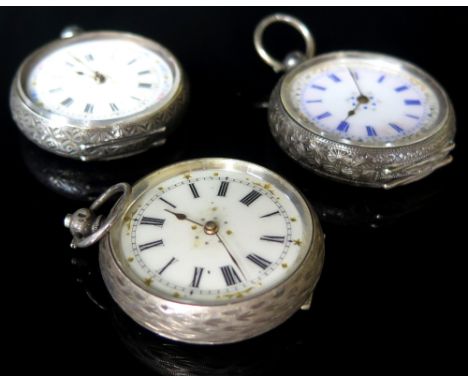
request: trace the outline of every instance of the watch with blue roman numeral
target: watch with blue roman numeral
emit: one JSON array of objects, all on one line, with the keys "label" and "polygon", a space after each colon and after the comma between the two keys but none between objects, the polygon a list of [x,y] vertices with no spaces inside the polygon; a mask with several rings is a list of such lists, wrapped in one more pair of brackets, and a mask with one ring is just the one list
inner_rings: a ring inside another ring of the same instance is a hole
[{"label": "watch with blue roman numeral", "polygon": [[[324,237],[315,212],[297,189],[280,176],[258,165],[234,159],[208,158],[180,162],[151,173],[131,187],[123,182],[113,186],[95,201],[89,209],[81,209],[66,217],[65,224],[73,235],[72,247],[86,247],[100,240],[100,266],[104,280],[114,300],[136,322],[157,334],[178,341],[201,344],[221,344],[241,341],[264,333],[279,325],[300,309],[308,309],[323,265],[324,249]],[[106,200],[117,193],[123,194],[105,219],[96,212]]]},{"label": "watch with blue roman numeral", "polygon": [[[301,164],[319,174],[348,184],[388,189],[421,179],[452,160],[450,152],[454,147],[455,119],[453,108],[445,91],[432,77],[414,65],[394,57],[380,54],[352,51],[333,52],[314,57],[315,45],[312,35],[305,25],[294,17],[282,14],[274,14],[263,19],[258,25],[254,34],[254,44],[261,58],[278,72],[286,71],[271,94],[268,116],[272,134],[284,151]],[[265,29],[276,22],[285,23],[297,29],[302,35],[306,43],[306,53],[291,52],[282,63],[270,56],[264,48],[262,40]]]},{"label": "watch with blue roman numeral", "polygon": [[27,57],[20,66],[11,86],[10,105],[13,118],[24,135],[39,147],[61,156],[85,161],[115,159],[135,154],[165,143],[168,134],[173,130],[184,111],[188,97],[187,82],[181,65],[170,51],[155,41],[130,33],[111,31],[95,31],[85,32],[76,27],[69,27],[63,31],[60,39],[51,42],[40,48]]}]

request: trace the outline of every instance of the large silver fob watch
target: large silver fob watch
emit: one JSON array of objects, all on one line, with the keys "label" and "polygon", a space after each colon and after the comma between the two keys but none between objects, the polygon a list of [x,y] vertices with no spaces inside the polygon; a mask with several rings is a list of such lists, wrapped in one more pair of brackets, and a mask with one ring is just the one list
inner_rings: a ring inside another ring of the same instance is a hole
[{"label": "large silver fob watch", "polygon": [[[280,176],[267,169],[251,163],[232,159],[208,158],[180,162],[151,173],[131,187],[123,182],[115,185],[97,199],[89,209],[81,209],[66,217],[65,224],[73,235],[72,247],[87,247],[100,239],[100,268],[106,285],[117,304],[134,320],[151,331],[168,338],[189,343],[206,344],[220,344],[236,342],[259,335],[281,324],[300,308],[308,308],[322,268],[324,252],[324,237],[316,214],[298,190]],[[106,218],[96,212],[112,195],[123,193]]]},{"label": "large silver fob watch", "polygon": [[108,160],[132,155],[164,143],[169,133],[173,130],[184,111],[188,96],[186,79],[181,66],[173,54],[159,43],[134,34],[112,31],[96,31],[84,32],[74,26],[63,31],[60,39],[45,45],[34,52],[23,61],[18,70],[11,86],[10,105],[13,118],[26,137],[43,149],[65,157],[83,160]]},{"label": "large silver fob watch", "polygon": [[[315,43],[311,33],[301,21],[289,15],[275,14],[264,18],[258,25],[254,33],[254,44],[259,56],[277,72],[286,72],[274,89],[270,99],[268,116],[272,134],[285,152],[302,165],[321,175],[353,185],[383,188],[387,189],[416,181],[428,175],[438,168],[452,162],[450,151],[454,148],[455,118],[451,102],[442,87],[429,75],[411,63],[387,55],[355,51],[343,51],[324,54],[314,57]],[[266,28],[275,23],[285,23],[297,29],[302,35],[306,44],[306,53],[292,52],[281,62],[270,56],[263,46],[263,35]]]}]

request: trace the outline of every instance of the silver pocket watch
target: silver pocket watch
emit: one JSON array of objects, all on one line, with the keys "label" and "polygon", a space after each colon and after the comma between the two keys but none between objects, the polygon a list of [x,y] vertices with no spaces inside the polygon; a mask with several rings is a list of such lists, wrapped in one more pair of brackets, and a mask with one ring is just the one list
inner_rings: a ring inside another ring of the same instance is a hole
[{"label": "silver pocket watch", "polygon": [[[65,224],[73,235],[72,247],[86,247],[100,240],[100,266],[104,281],[113,299],[133,320],[153,332],[165,337],[182,342],[202,344],[221,344],[241,341],[261,334],[281,324],[300,308],[308,308],[322,268],[324,252],[324,237],[316,214],[298,190],[278,175],[267,169],[254,164],[234,159],[208,158],[180,162],[151,173],[131,187],[123,182],[113,186],[96,200],[89,209],[81,209],[66,217]],[[106,218],[96,212],[112,195],[122,194]]]},{"label": "silver pocket watch", "polygon": [[24,135],[41,148],[62,156],[86,161],[115,159],[135,154],[164,143],[168,134],[172,131],[184,111],[188,95],[186,79],[182,67],[174,55],[159,43],[135,34],[112,31],[97,31],[83,32],[74,26],[62,31],[61,38],[45,45],[28,56],[21,64],[11,86],[10,105],[13,118]]},{"label": "silver pocket watch", "polygon": [[[261,58],[277,72],[286,72],[272,92],[269,105],[268,116],[272,134],[284,151],[303,166],[319,174],[348,184],[388,189],[420,179],[452,161],[450,151],[454,148],[455,116],[451,102],[442,87],[428,74],[411,63],[387,55],[355,51],[342,51],[314,56],[315,46],[314,40],[308,28],[296,18],[282,14],[274,14],[263,19],[256,28],[254,34],[254,45]],[[305,40],[306,48],[305,54],[294,52],[288,55],[283,62],[276,60],[265,50],[262,40],[265,29],[273,23],[286,23],[299,31]]]}]

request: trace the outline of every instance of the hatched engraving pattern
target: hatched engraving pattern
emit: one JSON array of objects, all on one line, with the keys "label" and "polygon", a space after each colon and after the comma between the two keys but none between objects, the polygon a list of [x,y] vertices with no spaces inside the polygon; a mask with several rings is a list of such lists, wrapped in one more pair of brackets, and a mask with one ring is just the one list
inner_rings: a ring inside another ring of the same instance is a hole
[{"label": "hatched engraving pattern", "polygon": [[454,148],[455,120],[450,120],[440,131],[424,141],[403,147],[381,149],[350,146],[332,141],[314,134],[298,124],[290,117],[282,105],[280,98],[281,80],[272,93],[268,115],[271,132],[284,151],[303,166],[313,170],[324,176],[359,185],[364,185],[374,187],[382,187],[387,183],[399,179],[407,179],[408,183],[430,174],[448,157],[450,150]]},{"label": "hatched engraving pattern", "polygon": [[122,272],[115,262],[110,251],[109,234],[101,241],[100,252],[100,265],[104,280],[113,298],[122,309],[139,324],[156,333],[168,338],[186,342],[204,344],[230,343],[253,337],[263,333],[281,324],[300,308],[310,295],[319,278],[323,263],[324,251],[323,235],[320,228],[316,226],[313,247],[301,268],[280,287],[261,295],[250,299],[220,306],[196,306],[164,300],[147,292],[130,281]]},{"label": "hatched engraving pattern", "polygon": [[176,126],[186,106],[188,99],[187,83],[183,82],[181,88],[173,101],[165,108],[149,119],[126,123],[115,123],[104,127],[92,128],[81,128],[69,125],[57,124],[46,118],[34,112],[22,102],[15,86],[12,87],[10,98],[10,106],[13,119],[26,137],[39,146],[46,150],[62,156],[85,160],[112,159],[143,151],[150,148],[155,142],[160,141]]}]

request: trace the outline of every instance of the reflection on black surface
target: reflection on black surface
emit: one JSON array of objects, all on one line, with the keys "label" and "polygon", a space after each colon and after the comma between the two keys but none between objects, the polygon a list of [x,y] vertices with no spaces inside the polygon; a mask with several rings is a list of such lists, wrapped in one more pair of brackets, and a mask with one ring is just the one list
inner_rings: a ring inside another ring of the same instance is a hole
[{"label": "reflection on black surface", "polygon": [[335,187],[329,187],[325,189],[310,189],[304,186],[302,190],[319,216],[320,220],[334,225],[376,229],[384,225],[394,224],[400,219],[423,208],[433,202],[441,191],[440,185],[436,187],[429,187],[425,186],[393,190],[389,192],[384,190],[369,190],[361,189],[357,192],[344,192],[343,188]]},{"label": "reflection on black surface", "polygon": [[[303,327],[295,325],[282,325],[268,333],[241,343],[226,345],[193,345],[172,341],[159,336],[138,325],[120,309],[107,292],[99,273],[98,260],[96,254],[87,253],[83,255],[71,257],[71,262],[74,272],[75,281],[80,285],[90,301],[100,309],[109,313],[109,318],[117,334],[131,354],[157,374],[166,375],[257,375],[282,374],[286,370],[294,367],[298,361],[296,354],[305,344]],[[299,311],[291,320],[297,315],[306,316],[309,312]],[[70,254],[77,254],[70,249]]]},{"label": "reflection on black surface", "polygon": [[55,192],[69,199],[88,201],[94,200],[109,187],[120,182],[127,182],[132,183],[151,172],[159,168],[177,161],[182,157],[187,144],[187,132],[181,127],[178,131],[177,139],[169,139],[165,145],[151,149],[144,153],[121,160],[93,162],[83,162],[57,156],[39,148],[21,136],[21,150],[24,162],[29,170],[40,183]]},{"label": "reflection on black surface", "polygon": [[[295,350],[303,345],[296,332],[287,331],[281,326],[268,333],[256,338],[236,344],[208,346],[183,344],[168,340],[154,334],[137,325],[113,303],[112,316],[114,327],[123,342],[133,355],[155,372],[164,375],[256,375],[281,374],[281,370],[295,367],[297,362],[294,358]],[[295,314],[307,314],[300,311]]]}]

